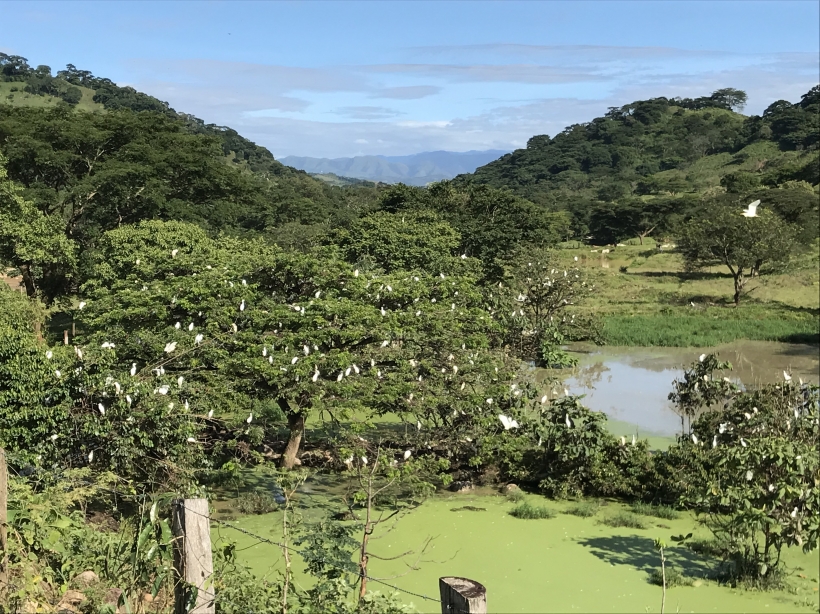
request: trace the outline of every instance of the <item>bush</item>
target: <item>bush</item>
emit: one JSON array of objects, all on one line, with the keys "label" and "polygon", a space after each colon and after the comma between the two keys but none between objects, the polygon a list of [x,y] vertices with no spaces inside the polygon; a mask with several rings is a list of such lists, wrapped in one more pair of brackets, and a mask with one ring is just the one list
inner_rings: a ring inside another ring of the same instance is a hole
[{"label": "bush", "polygon": [[510,515],[520,519],[547,519],[554,518],[557,514],[552,510],[543,506],[535,506],[528,503],[522,503],[510,511]]},{"label": "bush", "polygon": [[568,508],[565,513],[585,518],[594,516],[597,513],[601,506],[600,502],[596,501],[584,501]]},{"label": "bush", "polygon": [[654,505],[643,503],[636,503],[631,506],[632,513],[633,512],[640,515],[649,516],[670,520],[679,518],[679,512],[670,506],[662,505]]},{"label": "bush", "polygon": [[514,503],[519,503],[525,500],[525,494],[521,490],[515,489],[511,491],[506,495],[506,499]]},{"label": "bush", "polygon": [[[682,573],[676,568],[672,566],[667,566],[665,572],[666,587],[669,588],[679,586],[692,586],[694,579]],[[663,573],[661,569],[657,569],[650,573],[649,582],[656,585],[661,586],[663,585]]]},{"label": "bush", "polygon": [[645,529],[649,528],[643,519],[633,514],[625,512],[622,512],[618,514],[604,518],[601,523],[611,527],[621,527],[637,529]]},{"label": "bush", "polygon": [[236,502],[236,506],[239,511],[244,514],[265,514],[278,510],[278,505],[273,495],[266,492],[254,492],[252,493],[243,493]]}]

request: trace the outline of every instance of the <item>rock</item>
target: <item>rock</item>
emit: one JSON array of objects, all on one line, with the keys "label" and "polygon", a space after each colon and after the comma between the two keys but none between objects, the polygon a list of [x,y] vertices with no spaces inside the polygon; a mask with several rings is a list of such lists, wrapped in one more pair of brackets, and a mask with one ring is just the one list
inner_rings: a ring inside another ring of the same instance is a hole
[{"label": "rock", "polygon": [[450,490],[454,492],[460,493],[467,492],[474,490],[474,486],[471,482],[467,481],[455,481],[450,486]]},{"label": "rock", "polygon": [[90,570],[86,570],[77,575],[72,581],[75,586],[84,587],[90,586],[99,582],[99,577],[94,571]]},{"label": "rock", "polygon": [[121,597],[123,593],[123,590],[119,588],[110,588],[105,594],[103,599],[103,603],[107,605],[111,605],[115,607],[118,614],[121,612],[119,606],[119,602]]},{"label": "rock", "polygon": [[56,607],[56,611],[62,613],[76,613],[80,611],[78,608],[86,599],[86,595],[79,591],[70,589],[64,594]]},{"label": "rock", "polygon": [[507,495],[511,494],[515,492],[521,492],[520,488],[515,484],[506,484],[502,489],[502,494]]}]

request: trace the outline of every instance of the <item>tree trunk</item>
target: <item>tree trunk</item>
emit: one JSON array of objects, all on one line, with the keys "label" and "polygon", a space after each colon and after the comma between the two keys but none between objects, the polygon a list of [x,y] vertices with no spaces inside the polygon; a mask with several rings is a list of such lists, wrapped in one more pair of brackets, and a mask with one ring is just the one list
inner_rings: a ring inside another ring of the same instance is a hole
[{"label": "tree trunk", "polygon": [[739,305],[740,298],[743,287],[745,281],[743,276],[742,269],[738,269],[737,273],[734,276],[734,284],[735,290],[733,299],[736,307]]},{"label": "tree trunk", "polygon": [[19,265],[28,298],[33,298],[36,294],[36,288],[31,272],[29,263]]},{"label": "tree trunk", "polygon": [[300,413],[295,413],[288,407],[286,411],[287,418],[290,431],[289,439],[282,458],[282,467],[286,469],[291,469],[295,466],[302,463],[297,457],[304,430],[305,421],[304,416]]}]

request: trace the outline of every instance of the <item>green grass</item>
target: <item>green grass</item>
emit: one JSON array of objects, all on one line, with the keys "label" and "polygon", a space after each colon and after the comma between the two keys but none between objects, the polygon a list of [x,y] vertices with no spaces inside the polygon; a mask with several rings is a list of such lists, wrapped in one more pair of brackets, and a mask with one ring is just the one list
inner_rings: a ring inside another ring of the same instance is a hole
[{"label": "green grass", "polygon": [[597,513],[601,506],[599,502],[595,501],[586,501],[572,505],[566,509],[564,513],[584,518],[592,517]]},{"label": "green grass", "polygon": [[603,336],[606,345],[629,346],[707,347],[731,342],[740,339],[797,343],[818,343],[820,339],[817,318],[809,317],[788,320],[772,317],[757,319],[745,319],[728,314],[723,318],[710,315],[639,315],[630,316],[608,316],[604,317]]},{"label": "green grass", "polygon": [[[692,586],[694,579],[682,573],[676,568],[672,566],[667,566],[665,572],[666,587],[669,588],[681,586]],[[663,573],[661,569],[658,569],[651,572],[649,578],[649,582],[658,586],[663,586]]]},{"label": "green grass", "polygon": [[677,519],[680,515],[678,511],[671,507],[663,505],[652,505],[644,503],[636,503],[631,506],[631,511],[636,514],[670,520]]},{"label": "green grass", "polygon": [[[44,108],[55,107],[60,100],[58,97],[35,95],[23,91],[26,85],[24,82],[0,82],[0,104],[6,104],[17,107],[37,107]],[[75,109],[86,111],[102,111],[104,108],[102,104],[96,103],[93,100],[95,93],[91,88],[79,87],[83,95],[81,100],[75,107]]]},{"label": "green grass", "polygon": [[634,514],[626,512],[621,512],[615,515],[603,518],[600,522],[605,525],[612,527],[622,528],[645,529],[649,528],[645,521],[640,517]]},{"label": "green grass", "polygon": [[513,490],[506,495],[506,498],[510,501],[514,503],[519,503],[525,500],[526,496],[521,490]]},{"label": "green grass", "polygon": [[509,512],[513,517],[521,519],[547,519],[554,518],[557,514],[552,510],[543,506],[535,506],[528,503],[522,503],[514,508]]}]

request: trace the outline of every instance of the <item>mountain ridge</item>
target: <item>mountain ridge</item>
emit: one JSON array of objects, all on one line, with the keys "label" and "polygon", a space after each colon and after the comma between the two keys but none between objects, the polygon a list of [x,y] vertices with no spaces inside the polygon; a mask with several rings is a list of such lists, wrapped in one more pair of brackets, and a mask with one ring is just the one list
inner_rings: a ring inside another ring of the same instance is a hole
[{"label": "mountain ridge", "polygon": [[474,172],[478,168],[503,156],[508,151],[491,149],[479,151],[455,152],[439,150],[401,156],[391,156],[377,155],[334,158],[320,158],[305,156],[286,156],[277,159],[284,164],[312,174],[328,174],[383,183],[403,183],[416,186],[423,186],[432,182],[451,179],[457,175]]}]

